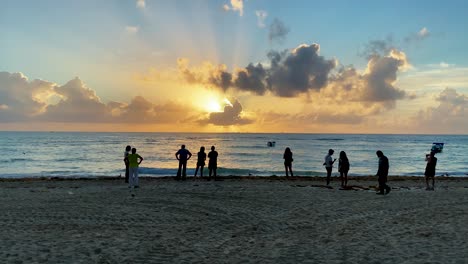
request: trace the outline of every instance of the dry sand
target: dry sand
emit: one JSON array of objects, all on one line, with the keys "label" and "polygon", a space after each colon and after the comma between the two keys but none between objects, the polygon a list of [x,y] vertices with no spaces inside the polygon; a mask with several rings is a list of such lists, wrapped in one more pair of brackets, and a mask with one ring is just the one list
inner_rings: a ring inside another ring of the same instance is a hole
[{"label": "dry sand", "polygon": [[[337,179],[332,183],[333,189],[320,188],[324,181],[268,179],[256,180],[193,181],[177,182],[169,179],[141,180],[141,189],[131,190],[120,180],[48,180],[0,181],[0,263],[273,263],[468,263],[468,179],[456,179],[437,181],[435,191],[425,191],[423,179],[403,180],[396,178],[388,184],[395,189],[387,196],[376,196],[373,190],[339,190]],[[376,183],[365,179],[349,183],[365,187]]]}]

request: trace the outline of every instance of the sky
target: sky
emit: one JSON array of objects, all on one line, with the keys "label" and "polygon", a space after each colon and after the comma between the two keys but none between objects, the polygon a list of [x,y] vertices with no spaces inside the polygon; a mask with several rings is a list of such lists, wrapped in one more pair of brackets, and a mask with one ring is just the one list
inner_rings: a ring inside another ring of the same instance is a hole
[{"label": "sky", "polygon": [[39,1],[3,0],[0,4],[0,130],[55,131],[195,132],[306,133],[468,134],[468,36],[465,29],[468,24],[468,1],[443,1],[344,1],[195,0],[134,0],[70,1],[48,0]]}]

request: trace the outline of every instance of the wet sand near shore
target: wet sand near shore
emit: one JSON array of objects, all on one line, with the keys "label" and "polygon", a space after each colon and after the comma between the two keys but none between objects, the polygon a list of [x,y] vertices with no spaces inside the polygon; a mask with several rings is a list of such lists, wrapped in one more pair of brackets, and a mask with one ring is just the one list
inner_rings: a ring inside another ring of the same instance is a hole
[{"label": "wet sand near shore", "polygon": [[330,189],[324,187],[324,179],[319,177],[287,179],[283,177],[223,177],[222,181],[189,180],[180,182],[171,178],[153,179],[141,178],[140,189],[128,189],[122,179],[1,179],[0,184],[0,238],[0,260],[7,263],[265,263],[465,263],[468,258],[468,178],[436,177],[436,191],[426,191],[423,177],[390,177],[389,184],[393,189],[390,194],[383,196],[375,195],[376,180],[372,177],[350,177],[351,190],[339,190],[339,179],[334,178]]}]

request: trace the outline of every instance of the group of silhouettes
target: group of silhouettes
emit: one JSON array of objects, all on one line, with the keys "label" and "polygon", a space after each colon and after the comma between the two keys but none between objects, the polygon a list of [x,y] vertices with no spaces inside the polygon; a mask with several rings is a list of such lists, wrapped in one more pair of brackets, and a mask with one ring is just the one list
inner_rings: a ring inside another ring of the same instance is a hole
[{"label": "group of silhouettes", "polygon": [[[138,173],[138,166],[143,161],[143,157],[136,153],[136,148],[131,148],[131,146],[127,146],[124,153],[124,162],[126,167],[125,182],[129,183],[129,187],[139,188]],[[200,171],[200,177],[203,178],[203,171],[207,157],[209,159],[208,164],[209,174],[208,181],[213,177],[216,181],[217,173],[217,163],[218,153],[213,145],[210,152],[206,155],[205,148],[202,146],[197,154],[197,162],[194,177],[197,176],[198,171]],[[375,152],[379,160],[377,174],[379,187],[377,194],[382,195],[387,194],[391,191],[391,187],[386,184],[389,170],[389,159],[379,150]],[[181,148],[175,153],[175,157],[179,162],[176,180],[186,180],[186,173],[187,161],[192,157],[192,153],[182,144]],[[426,157],[427,164],[425,172],[426,184],[426,190],[434,190],[434,183],[435,171],[437,160],[435,156],[435,152],[431,151]],[[338,170],[340,173],[341,187],[345,189],[348,185],[348,174],[350,167],[350,163],[345,151],[341,151],[339,157]],[[327,186],[329,186],[333,167],[333,165],[337,160],[332,158],[335,150],[329,149],[328,154],[325,156],[323,165],[325,166],[327,174],[326,179]],[[286,177],[294,177],[292,169],[293,154],[290,148],[286,147],[283,155]]]},{"label": "group of silhouettes", "polygon": [[[139,188],[138,172],[138,168],[141,162],[145,159],[136,153],[136,148],[132,148],[131,146],[126,146],[124,154],[124,161],[126,169],[125,172],[125,182],[128,183],[130,188]],[[207,155],[205,151],[205,147],[202,146],[197,154],[198,159],[194,177],[196,177],[200,168],[200,177],[203,177],[203,170],[205,166],[205,162],[208,156],[209,161],[208,163],[209,175],[208,180],[211,180],[212,176],[216,181],[217,175],[217,161],[218,153],[215,149],[215,145],[211,147],[211,150]],[[187,149],[186,149],[185,145],[181,145],[181,148],[175,153],[175,157],[179,162],[176,180],[186,180],[186,173],[187,161],[192,157],[192,153]]]}]

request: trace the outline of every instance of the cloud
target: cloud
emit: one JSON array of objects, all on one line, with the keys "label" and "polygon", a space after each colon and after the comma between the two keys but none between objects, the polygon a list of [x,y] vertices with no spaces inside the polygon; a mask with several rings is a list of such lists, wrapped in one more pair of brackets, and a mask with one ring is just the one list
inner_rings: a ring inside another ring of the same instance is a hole
[{"label": "cloud", "polygon": [[242,116],[243,112],[242,106],[237,99],[231,99],[224,107],[223,112],[213,112],[209,114],[208,118],[199,120],[200,123],[211,124],[220,126],[243,125],[249,124],[253,123],[253,120]]},{"label": "cloud", "polygon": [[139,31],[139,27],[137,26],[126,26],[125,29],[126,32],[131,34],[135,34]]},{"label": "cloud", "polygon": [[329,72],[336,66],[335,60],[328,60],[319,55],[320,46],[316,44],[307,45],[303,43],[288,54],[275,52],[270,52],[269,56],[271,61],[271,66],[270,73],[266,80],[268,85],[269,89],[279,96],[288,97],[296,96],[297,94],[306,92],[309,90],[317,90],[322,88],[327,85]]},{"label": "cloud", "polygon": [[171,102],[163,104],[153,104],[141,96],[137,96],[128,103],[122,102],[115,102],[103,103],[94,90],[87,87],[80,78],[76,78],[61,86],[51,82],[42,80],[29,81],[23,74],[19,73],[0,72],[0,123],[11,122],[34,122],[91,123],[143,123],[148,124],[175,123],[187,121],[195,122],[199,114],[188,106]]},{"label": "cloud", "polygon": [[223,8],[225,11],[229,11],[231,10],[235,12],[238,11],[240,16],[243,16],[243,0],[230,0],[230,6],[229,4],[225,4],[224,3]]},{"label": "cloud", "polygon": [[194,68],[188,67],[188,60],[183,59],[179,59],[178,63],[181,74],[185,80],[191,83],[202,83],[213,87],[220,88],[224,91],[230,88],[254,93],[260,95],[270,92],[278,96],[285,97],[292,97],[310,90],[323,88],[327,83],[329,74],[336,64],[335,60],[328,60],[319,55],[319,44],[313,44],[309,45],[303,44],[292,50],[280,52],[272,51],[268,54],[270,60],[269,67],[264,66],[260,63],[255,65],[251,63],[245,68],[238,69],[233,73],[228,73],[225,65],[215,66],[206,62],[202,67]]},{"label": "cloud", "polygon": [[429,107],[424,110],[421,110],[413,120],[419,129],[428,133],[461,133],[465,134],[468,129],[468,96],[459,92],[455,89],[451,88],[446,88],[434,99],[438,105],[433,107]]},{"label": "cloud", "polygon": [[21,121],[40,114],[44,110],[47,105],[46,101],[53,92],[54,84],[43,80],[34,80],[30,82],[24,74],[20,73],[16,73],[0,72],[0,122]]},{"label": "cloud", "polygon": [[423,38],[428,37],[430,33],[429,32],[426,27],[424,27],[416,34],[421,38]]},{"label": "cloud", "polygon": [[137,0],[136,3],[136,7],[141,9],[145,9],[146,8],[146,4],[145,0]]},{"label": "cloud", "polygon": [[268,13],[266,11],[262,10],[257,10],[255,13],[257,17],[257,23],[258,27],[262,28],[266,27],[265,23],[266,17],[267,19]]},{"label": "cloud", "polygon": [[106,107],[101,101],[94,91],[86,87],[78,77],[61,86],[55,86],[54,91],[61,99],[57,104],[52,104],[47,106],[43,114],[38,118],[46,121],[67,122],[104,122],[109,118]]},{"label": "cloud", "polygon": [[422,28],[422,29],[415,33],[408,35],[410,36],[405,37],[404,41],[407,43],[419,42],[427,38],[431,35],[430,31],[425,27]]},{"label": "cloud", "polygon": [[390,34],[386,39],[380,40],[372,40],[365,44],[362,50],[358,52],[358,55],[362,57],[368,58],[368,59],[375,55],[377,55],[388,54],[392,49],[396,49],[393,38]]},{"label": "cloud", "polygon": [[285,40],[287,35],[290,31],[291,30],[287,27],[285,25],[282,21],[276,18],[275,18],[269,27],[269,33],[268,35],[270,42],[277,42],[281,43]]},{"label": "cloud", "polygon": [[249,91],[258,94],[263,94],[267,91],[266,80],[267,75],[267,71],[262,64],[258,63],[257,65],[249,64],[245,69],[241,69],[237,71],[237,76],[233,84],[237,89],[244,91]]}]

